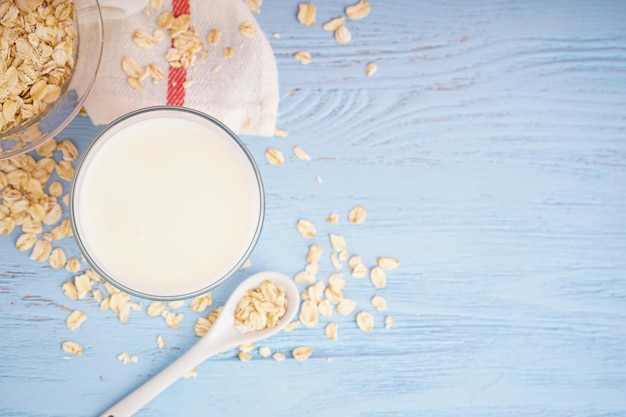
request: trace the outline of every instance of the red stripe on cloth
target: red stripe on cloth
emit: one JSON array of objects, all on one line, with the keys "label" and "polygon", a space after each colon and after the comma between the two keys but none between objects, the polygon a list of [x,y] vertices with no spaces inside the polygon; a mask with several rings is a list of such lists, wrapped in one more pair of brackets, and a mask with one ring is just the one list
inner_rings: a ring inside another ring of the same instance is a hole
[{"label": "red stripe on cloth", "polygon": [[169,67],[168,74],[167,104],[171,106],[183,106],[185,101],[185,93],[184,84],[186,80],[186,69],[180,68]]},{"label": "red stripe on cloth", "polygon": [[190,14],[190,5],[189,0],[172,0],[172,14],[176,17],[182,14]]},{"label": "red stripe on cloth", "polygon": [[[184,84],[186,80],[187,72],[185,68],[174,68],[170,66],[168,72],[167,105],[176,106],[183,106],[185,102],[185,93]],[[182,14],[190,14],[190,7],[189,0],[172,0],[172,14],[176,17]]]}]

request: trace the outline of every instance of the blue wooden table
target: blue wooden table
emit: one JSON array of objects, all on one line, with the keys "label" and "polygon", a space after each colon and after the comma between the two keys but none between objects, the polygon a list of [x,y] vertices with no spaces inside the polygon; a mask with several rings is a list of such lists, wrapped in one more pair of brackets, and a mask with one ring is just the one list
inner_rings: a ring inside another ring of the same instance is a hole
[{"label": "blue wooden table", "polygon": [[[299,327],[260,344],[287,355],[283,362],[262,358],[255,347],[250,362],[239,361],[236,348],[199,365],[196,378],[182,379],[137,414],[141,416],[482,416],[626,416],[626,1],[374,1],[369,17],[348,23],[353,35],[351,43],[339,46],[320,24],[341,14],[348,2],[317,0],[317,27],[302,26],[295,18],[298,1],[265,1],[258,19],[274,47],[280,75],[281,101],[278,125],[289,132],[288,137],[242,137],[260,165],[267,193],[267,216],[261,239],[251,258],[252,266],[213,292],[214,306],[221,304],[238,281],[256,271],[277,270],[293,276],[304,267],[309,244],[318,242],[325,249],[318,278],[325,280],[332,271],[328,233],[345,235],[349,255],[359,255],[370,268],[380,255],[399,258],[401,267],[387,272],[387,286],[377,290],[367,278],[352,278],[344,261],[345,295],[358,302],[353,314],[322,319],[316,328]],[[70,301],[60,287],[75,275],[29,259],[29,253],[15,250],[18,231],[0,238],[0,417],[94,417],[170,363],[195,342],[194,322],[209,312],[196,313],[183,306],[185,318],[176,330],[146,313],[147,302],[123,324],[91,298]],[[57,138],[74,140],[82,152],[99,128],[80,116]],[[310,219],[318,229],[313,240],[302,239],[294,226],[299,218]],[[355,325],[355,313],[363,309],[374,315],[374,329],[366,334]],[[263,157],[267,147],[279,148],[287,156],[284,165],[270,166]],[[88,320],[71,332],[64,321],[74,308],[85,312]],[[368,210],[364,224],[348,223],[347,212],[358,203]],[[73,356],[60,349],[64,340],[78,341],[84,348],[83,356]],[[309,345],[314,352],[306,362],[293,360],[291,349]],[[326,321],[337,321],[340,339],[332,342],[323,335]],[[369,302],[376,293],[387,299],[388,309],[379,313]],[[292,57],[297,50],[309,50],[313,62],[303,66]],[[71,256],[80,256],[74,240],[66,238],[58,243]],[[122,351],[138,357],[138,362],[124,364],[116,358]],[[298,145],[313,158],[302,162],[291,153]],[[379,70],[369,78],[364,73],[367,62],[376,62]],[[331,211],[339,215],[338,225],[324,221]],[[168,341],[162,350],[155,343],[160,334]],[[395,320],[390,330],[383,326],[387,315]]]}]

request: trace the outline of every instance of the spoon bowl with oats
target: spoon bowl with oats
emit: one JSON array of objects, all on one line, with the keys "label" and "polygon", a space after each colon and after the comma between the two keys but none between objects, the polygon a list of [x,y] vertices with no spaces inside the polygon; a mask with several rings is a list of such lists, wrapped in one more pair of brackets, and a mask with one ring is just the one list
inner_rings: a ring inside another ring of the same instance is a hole
[{"label": "spoon bowl with oats", "polygon": [[210,329],[192,348],[163,370],[102,414],[101,417],[129,417],[189,371],[210,357],[235,346],[252,343],[270,337],[286,326],[295,316],[299,307],[299,292],[292,278],[277,272],[261,272],[251,276],[238,285],[232,293]]}]

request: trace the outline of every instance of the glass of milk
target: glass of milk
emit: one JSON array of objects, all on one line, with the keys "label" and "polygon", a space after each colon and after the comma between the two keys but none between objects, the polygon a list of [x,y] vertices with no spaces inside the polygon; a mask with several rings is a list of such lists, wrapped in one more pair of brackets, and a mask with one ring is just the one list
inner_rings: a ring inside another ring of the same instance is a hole
[{"label": "glass of milk", "polygon": [[220,122],[205,114],[186,108],[161,106],[143,109],[124,116],[109,125],[97,135],[85,152],[77,168],[71,192],[70,207],[72,227],[82,253],[91,266],[106,280],[120,289],[136,296],[156,300],[173,300],[189,298],[207,292],[225,281],[243,265],[258,240],[264,217],[264,195],[261,177],[252,156],[238,137]]}]

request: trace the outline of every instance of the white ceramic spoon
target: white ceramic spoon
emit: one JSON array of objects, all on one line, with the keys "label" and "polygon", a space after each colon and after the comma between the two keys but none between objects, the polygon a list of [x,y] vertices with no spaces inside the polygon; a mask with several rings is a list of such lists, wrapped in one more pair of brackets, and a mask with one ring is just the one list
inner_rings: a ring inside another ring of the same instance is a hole
[{"label": "white ceramic spoon", "polygon": [[[299,307],[299,292],[292,279],[278,272],[262,272],[253,275],[238,285],[225,304],[222,311],[208,333],[204,336],[190,349],[174,362],[123,399],[103,413],[100,417],[128,417],[132,415],[190,370],[216,353],[222,352],[234,346],[255,342],[268,337],[279,331],[293,319]],[[238,303],[248,290],[258,287],[267,278],[284,289],[288,302],[287,312],[276,327],[244,333],[240,333],[234,326],[234,314]]]}]

